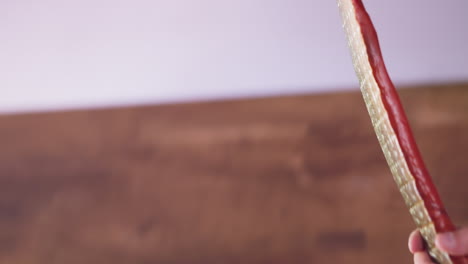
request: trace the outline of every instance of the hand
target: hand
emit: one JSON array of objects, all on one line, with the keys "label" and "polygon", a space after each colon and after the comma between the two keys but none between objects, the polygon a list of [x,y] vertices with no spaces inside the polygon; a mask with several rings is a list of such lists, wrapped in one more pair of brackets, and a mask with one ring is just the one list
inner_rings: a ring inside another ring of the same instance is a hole
[{"label": "hand", "polygon": [[[464,228],[458,230],[454,232],[438,234],[436,238],[436,246],[440,249],[446,252],[450,255],[457,256],[462,256],[468,254],[468,228]],[[434,264],[425,250],[423,240],[418,230],[414,230],[410,235],[408,244],[410,252],[414,255],[414,264]]]}]

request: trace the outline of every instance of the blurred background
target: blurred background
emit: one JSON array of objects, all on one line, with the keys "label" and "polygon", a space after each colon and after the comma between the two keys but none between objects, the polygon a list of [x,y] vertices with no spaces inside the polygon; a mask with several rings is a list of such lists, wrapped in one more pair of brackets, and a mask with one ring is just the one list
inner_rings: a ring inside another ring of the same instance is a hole
[{"label": "blurred background", "polygon": [[[414,227],[379,148],[358,89],[335,1],[275,0],[198,0],[112,1],[106,0],[58,1],[3,0],[0,6],[0,263],[18,264],[41,263],[321,263],[412,263],[406,248],[407,235]],[[451,215],[457,224],[468,223],[468,206],[465,202],[468,167],[468,58],[467,1],[397,0],[392,2],[364,1],[377,28],[388,69],[398,87],[406,110],[424,157]]]},{"label": "blurred background", "polygon": [[[243,97],[282,94],[336,91],[340,89],[356,89],[356,79],[353,72],[335,1],[279,0],[243,0],[235,1],[197,0],[118,1],[102,0],[65,1],[53,0],[36,1],[22,0],[9,1],[0,2],[0,68],[0,111],[7,112],[108,106],[112,105],[145,104],[231,97]],[[399,0],[390,2],[370,1],[366,4],[378,29],[389,71],[397,84],[415,84],[467,80],[468,76],[468,64],[466,46],[468,35],[466,15],[468,4],[465,0],[454,0],[447,3],[434,0],[407,1]]]}]

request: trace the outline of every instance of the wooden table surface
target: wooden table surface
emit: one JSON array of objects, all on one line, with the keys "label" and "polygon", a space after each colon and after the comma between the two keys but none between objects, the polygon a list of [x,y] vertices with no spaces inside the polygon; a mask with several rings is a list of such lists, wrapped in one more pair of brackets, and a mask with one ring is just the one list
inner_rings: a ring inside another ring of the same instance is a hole
[{"label": "wooden table surface", "polygon": [[[358,263],[362,264],[411,263],[411,257],[407,250],[407,236],[414,226],[387,168],[359,93],[345,93],[112,109],[4,116],[0,116],[0,264],[141,264],[164,263],[172,264],[193,263]],[[468,223],[467,185],[468,181],[468,83],[402,90],[401,95],[423,155],[452,217],[459,224]]]}]

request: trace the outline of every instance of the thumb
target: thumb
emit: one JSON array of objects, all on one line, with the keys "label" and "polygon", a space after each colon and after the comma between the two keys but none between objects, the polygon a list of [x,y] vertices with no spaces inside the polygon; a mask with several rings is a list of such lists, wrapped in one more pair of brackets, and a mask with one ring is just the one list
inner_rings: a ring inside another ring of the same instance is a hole
[{"label": "thumb", "polygon": [[464,228],[451,232],[437,234],[436,239],[436,246],[440,249],[446,252],[450,255],[459,256],[468,255],[468,228]]}]

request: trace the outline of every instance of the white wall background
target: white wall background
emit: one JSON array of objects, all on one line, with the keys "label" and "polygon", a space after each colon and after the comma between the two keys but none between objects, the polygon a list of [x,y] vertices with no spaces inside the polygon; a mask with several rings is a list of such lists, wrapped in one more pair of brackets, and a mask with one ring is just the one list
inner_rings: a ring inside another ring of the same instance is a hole
[{"label": "white wall background", "polygon": [[[0,112],[9,112],[165,102],[306,92],[327,91],[357,87],[357,81],[354,75],[347,49],[335,0],[40,0],[1,0],[0,5]],[[402,84],[468,80],[468,0],[414,0],[372,1],[365,1],[378,29],[389,71],[396,82]]]}]

